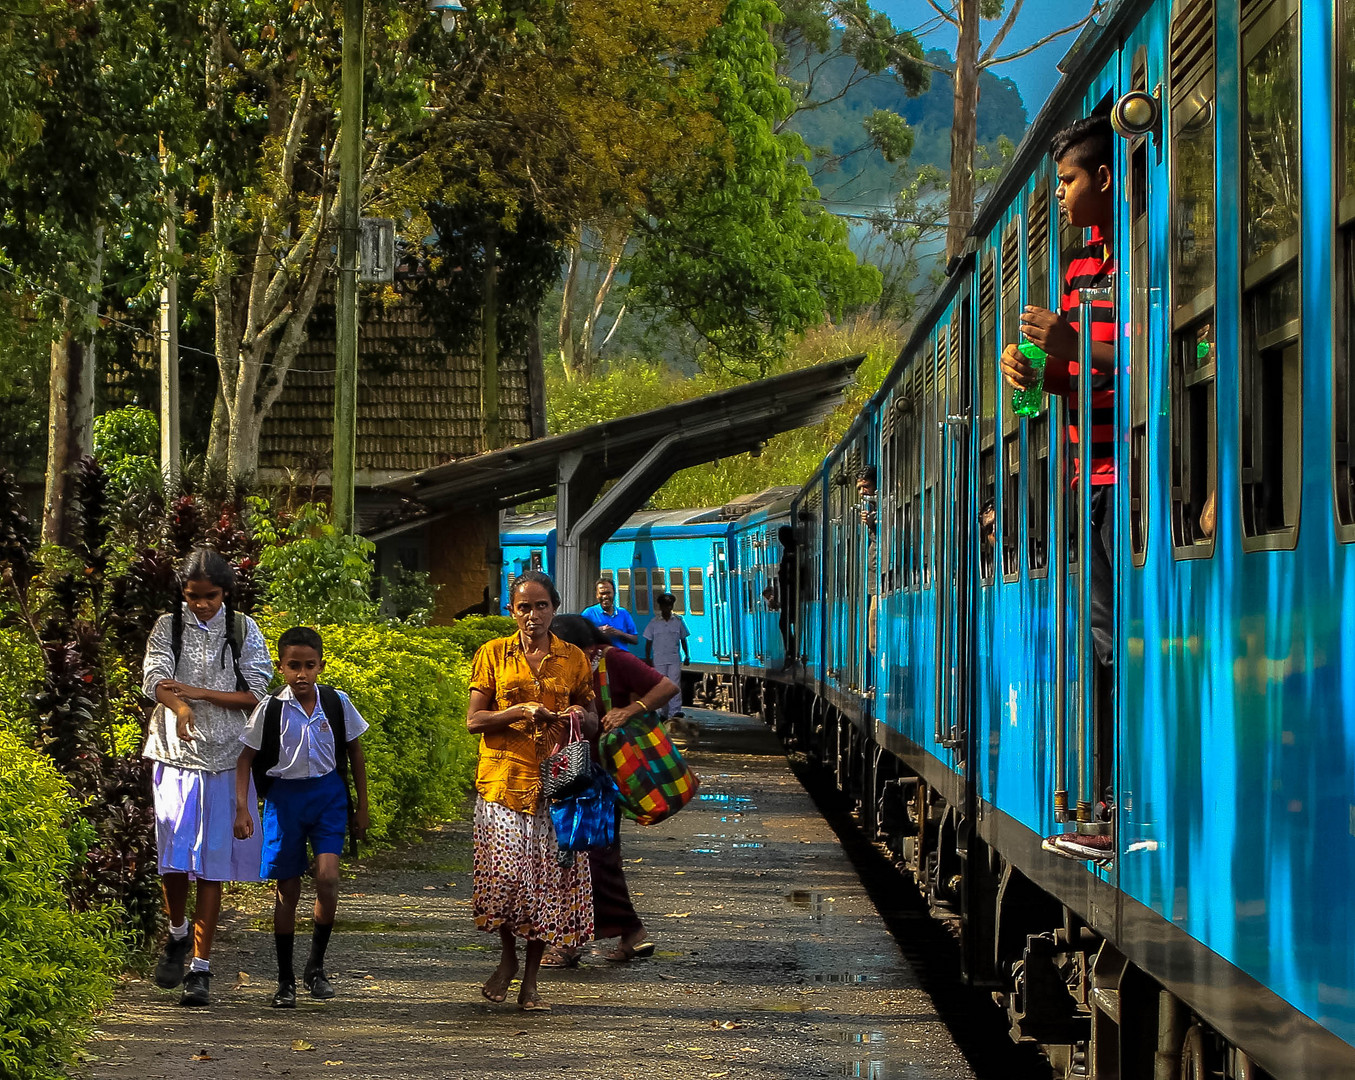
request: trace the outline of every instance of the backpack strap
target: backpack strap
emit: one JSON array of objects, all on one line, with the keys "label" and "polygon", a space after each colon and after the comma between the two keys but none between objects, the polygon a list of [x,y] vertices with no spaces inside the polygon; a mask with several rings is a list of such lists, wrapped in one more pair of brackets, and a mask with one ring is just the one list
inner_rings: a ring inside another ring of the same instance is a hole
[{"label": "backpack strap", "polygon": [[270,695],[267,699],[264,713],[263,734],[261,747],[256,753],[252,763],[252,770],[257,794],[260,798],[265,797],[275,778],[267,775],[269,769],[277,765],[280,753],[281,718],[283,703],[276,695]]},{"label": "backpack strap", "polygon": [[236,611],[233,615],[233,633],[228,631],[227,636],[227,644],[231,652],[236,683],[235,692],[249,692],[250,688],[243,675],[240,664],[240,659],[243,643],[248,633],[248,619],[244,613]]},{"label": "backpack strap", "polygon": [[354,805],[349,782],[349,753],[346,732],[346,712],[342,698],[336,688],[318,683],[316,689],[326,718],[329,722],[334,737],[336,770],[343,781],[347,808],[349,852],[350,857],[357,858],[357,843],[354,827]]}]

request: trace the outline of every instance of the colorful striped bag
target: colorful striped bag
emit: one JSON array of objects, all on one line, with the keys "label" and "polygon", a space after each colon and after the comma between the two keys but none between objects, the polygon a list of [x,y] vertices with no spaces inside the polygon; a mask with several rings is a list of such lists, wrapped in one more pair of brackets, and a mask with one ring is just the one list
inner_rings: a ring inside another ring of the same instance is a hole
[{"label": "colorful striped bag", "polygon": [[644,712],[613,731],[604,733],[599,740],[599,751],[603,765],[614,781],[618,790],[617,802],[624,812],[642,825],[653,825],[673,815],[690,801],[697,791],[699,780],[686,764],[665,733],[656,714]]}]

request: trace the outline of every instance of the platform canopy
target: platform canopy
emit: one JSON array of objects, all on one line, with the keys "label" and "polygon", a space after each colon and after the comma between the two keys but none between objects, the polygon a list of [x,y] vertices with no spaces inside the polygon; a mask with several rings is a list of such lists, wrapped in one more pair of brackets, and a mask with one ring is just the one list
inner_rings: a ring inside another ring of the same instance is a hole
[{"label": "platform canopy", "polygon": [[491,507],[504,509],[552,495],[556,496],[557,582],[566,610],[578,611],[592,601],[592,582],[597,577],[601,545],[678,470],[759,449],[772,435],[823,421],[839,404],[864,356],[858,355],[750,383],[661,408],[424,470],[383,485],[429,507],[431,520],[451,518],[458,510]]}]

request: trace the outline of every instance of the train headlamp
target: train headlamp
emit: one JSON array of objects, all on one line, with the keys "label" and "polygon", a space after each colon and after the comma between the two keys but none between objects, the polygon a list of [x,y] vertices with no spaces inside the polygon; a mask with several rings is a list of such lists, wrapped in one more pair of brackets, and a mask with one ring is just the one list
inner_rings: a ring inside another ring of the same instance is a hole
[{"label": "train headlamp", "polygon": [[1111,111],[1110,118],[1113,129],[1123,138],[1130,139],[1150,133],[1155,133],[1158,129],[1161,116],[1161,107],[1156,97],[1143,91],[1130,91],[1121,96],[1115,103]]}]

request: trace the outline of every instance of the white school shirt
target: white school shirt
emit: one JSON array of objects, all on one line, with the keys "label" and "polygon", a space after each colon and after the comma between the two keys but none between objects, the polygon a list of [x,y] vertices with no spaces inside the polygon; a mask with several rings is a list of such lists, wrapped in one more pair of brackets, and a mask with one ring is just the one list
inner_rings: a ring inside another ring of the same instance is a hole
[{"label": "white school shirt", "polygon": [[[323,704],[317,691],[314,714],[307,715],[296,699],[290,686],[285,686],[275,696],[282,704],[278,763],[267,771],[267,775],[279,779],[302,779],[323,777],[336,769],[335,741],[333,730],[324,712]],[[265,712],[270,699],[266,698],[255,708],[239,741],[257,751],[262,747]],[[343,691],[336,690],[344,709],[345,734],[349,743],[366,732],[369,726]]]},{"label": "white school shirt", "polygon": [[667,621],[660,615],[653,617],[646,626],[643,636],[653,644],[652,654],[655,664],[668,664],[680,662],[680,642],[689,637],[689,632],[680,616],[675,614]]}]

